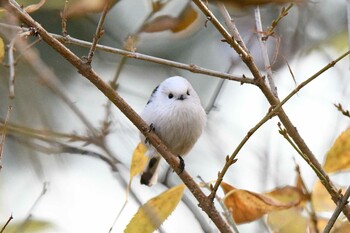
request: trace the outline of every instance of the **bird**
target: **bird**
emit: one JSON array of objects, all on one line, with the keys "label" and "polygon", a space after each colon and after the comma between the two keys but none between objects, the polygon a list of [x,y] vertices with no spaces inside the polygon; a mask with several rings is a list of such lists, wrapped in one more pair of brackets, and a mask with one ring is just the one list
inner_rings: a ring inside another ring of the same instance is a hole
[{"label": "bird", "polygon": [[[185,156],[192,148],[202,133],[206,124],[206,113],[202,105],[198,95],[188,80],[179,76],[174,76],[166,79],[157,86],[153,91],[145,107],[140,116],[150,127],[164,143],[173,154],[178,155],[182,164],[184,170],[184,163],[181,156]],[[140,134],[141,141],[148,149],[148,162],[141,176],[140,183],[149,186],[156,184],[158,179],[158,173],[160,162],[162,157],[156,150],[147,140],[143,134]]]}]

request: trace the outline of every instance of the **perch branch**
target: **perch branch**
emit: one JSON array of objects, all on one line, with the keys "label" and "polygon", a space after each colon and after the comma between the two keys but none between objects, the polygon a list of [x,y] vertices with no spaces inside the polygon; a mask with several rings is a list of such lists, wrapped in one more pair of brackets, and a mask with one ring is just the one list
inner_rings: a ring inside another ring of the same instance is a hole
[{"label": "perch branch", "polygon": [[42,37],[45,42],[60,54],[69,62],[86,78],[91,82],[116,105],[125,116],[148,138],[150,143],[153,145],[179,176],[199,202],[199,206],[203,209],[221,232],[232,232],[231,229],[216,209],[213,202],[207,197],[188,173],[186,170],[182,172],[179,166],[178,158],[170,152],[164,144],[152,130],[149,130],[149,127],[142,119],[110,86],[101,79],[89,65],[84,62],[61,43],[53,37],[38,23],[18,5],[16,1],[12,0],[8,0],[8,9],[22,21],[26,24],[36,29],[37,33]]},{"label": "perch branch", "polygon": [[[230,35],[214,15],[208,8],[206,4],[200,0],[192,0],[214,26],[217,30],[224,38],[227,43],[236,51],[246,65],[250,70],[256,82],[256,84],[265,96],[268,101],[273,108],[280,104],[280,100],[275,96],[265,82],[264,77],[260,74],[259,70],[255,64],[252,56],[248,53],[239,45],[235,39],[230,36]],[[331,181],[329,177],[323,169],[321,165],[318,161],[301,136],[298,131],[282,108],[280,108],[277,114],[280,120],[288,132],[289,135],[300,150],[308,159],[313,166],[311,167],[315,172],[322,183],[330,195],[334,203],[338,203],[341,198],[337,188],[335,186]],[[350,222],[350,206],[344,206],[343,211],[344,214]],[[334,61],[329,64],[331,68],[336,62]],[[321,70],[317,73],[323,73],[325,70]],[[215,196],[212,191],[211,197]],[[220,177],[223,174],[219,173]]]}]

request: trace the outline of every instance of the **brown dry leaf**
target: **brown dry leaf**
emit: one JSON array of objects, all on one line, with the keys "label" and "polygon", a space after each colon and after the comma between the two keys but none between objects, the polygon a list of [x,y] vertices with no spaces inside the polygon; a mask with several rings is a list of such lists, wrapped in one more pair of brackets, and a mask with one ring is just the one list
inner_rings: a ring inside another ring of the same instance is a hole
[{"label": "brown dry leaf", "polygon": [[138,232],[146,233],[150,233],[154,231],[159,228],[159,227],[173,211],[181,200],[185,186],[183,183],[170,189],[162,193],[156,197],[151,199],[147,203],[140,207],[137,212],[131,220],[124,231],[124,233],[140,233]]},{"label": "brown dry leaf", "polygon": [[184,10],[179,17],[179,20],[177,24],[174,28],[170,29],[172,30],[172,32],[176,33],[186,29],[188,27],[198,18],[198,14],[197,11],[194,10],[190,4],[184,9]]},{"label": "brown dry leaf", "polygon": [[[69,18],[74,16],[78,16],[89,13],[97,13],[102,11],[106,3],[107,4],[108,4],[109,0],[76,0],[74,1],[70,1],[68,7],[66,14],[67,18]],[[118,0],[114,0],[110,3],[112,7],[117,1]]]},{"label": "brown dry leaf", "polygon": [[32,4],[24,8],[24,9],[27,13],[31,13],[36,11],[40,9],[46,2],[46,0],[39,0],[41,1],[36,4]]},{"label": "brown dry leaf", "polygon": [[299,4],[305,2],[305,0],[211,0],[211,2],[222,2],[226,4],[238,7],[245,7],[261,5],[268,4],[283,4],[292,3]]},{"label": "brown dry leaf", "polygon": [[258,219],[268,212],[286,209],[290,208],[294,206],[300,202],[293,201],[288,203],[284,203],[273,198],[268,195],[256,193],[245,190],[240,190],[226,183],[222,182],[221,186],[227,196],[225,198],[225,204],[229,210],[234,219],[237,224],[246,223]]},{"label": "brown dry leaf", "polygon": [[5,48],[4,43],[2,38],[0,36],[0,64],[2,62],[5,54]]},{"label": "brown dry leaf", "polygon": [[268,213],[267,223],[272,230],[273,232],[284,233],[294,233],[307,232],[307,220],[300,212],[297,208],[292,208],[290,209],[272,212]]},{"label": "brown dry leaf", "polygon": [[161,16],[159,16],[155,18],[151,21],[147,23],[144,24],[140,31],[143,32],[151,33],[164,31],[169,30],[171,30],[176,27],[176,25],[179,23],[179,19],[176,18],[171,16],[165,15]]},{"label": "brown dry leaf", "polygon": [[326,172],[337,172],[341,171],[348,170],[350,169],[350,128],[349,128],[343,132],[336,140],[333,145],[328,152],[326,156],[325,162],[323,166]]},{"label": "brown dry leaf", "polygon": [[156,12],[160,11],[166,4],[168,2],[156,1],[152,1],[152,11],[153,13]]},{"label": "brown dry leaf", "polygon": [[140,31],[149,33],[160,32],[168,30],[170,30],[175,33],[179,32],[186,29],[188,27],[198,18],[198,13],[190,6],[192,5],[188,5],[184,10],[179,17],[174,17],[167,15],[159,16],[155,18],[149,22],[144,24]]}]

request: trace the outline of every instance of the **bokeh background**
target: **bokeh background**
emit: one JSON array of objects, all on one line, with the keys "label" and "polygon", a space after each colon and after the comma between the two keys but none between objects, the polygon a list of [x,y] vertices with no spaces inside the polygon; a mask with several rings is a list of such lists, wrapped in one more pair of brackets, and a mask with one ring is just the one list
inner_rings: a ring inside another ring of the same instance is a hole
[{"label": "bokeh background", "polygon": [[[52,73],[43,76],[27,61],[21,59],[16,66],[15,99],[9,99],[9,69],[5,65],[0,66],[0,112],[1,122],[5,119],[8,106],[12,106],[10,122],[22,127],[21,133],[9,128],[4,146],[0,179],[0,223],[4,223],[12,213],[14,218],[9,227],[13,232],[108,232],[124,203],[132,153],[139,141],[139,132],[116,107],[112,106],[106,116],[107,98],[84,78],[63,58],[43,42],[39,42],[30,51],[39,56],[35,64],[42,63]],[[254,86],[189,72],[164,65],[132,59],[97,50],[92,64],[97,73],[107,82],[117,77],[117,91],[137,112],[141,112],[155,86],[168,77],[175,75],[186,77],[197,91],[208,114],[208,122],[205,131],[189,155],[185,157],[186,168],[193,177],[200,176],[208,182],[216,179],[217,173],[224,165],[226,155],[231,154],[246,134],[268,112],[269,104],[258,88]],[[104,27],[105,31],[99,43],[117,48],[124,48],[128,36],[138,34],[133,44],[140,53],[233,74],[252,76],[231,47],[221,41],[222,37],[195,6],[184,0],[170,0],[161,11],[152,14],[151,1],[141,0],[124,1],[114,4],[107,16]],[[346,1],[309,1],[294,6],[278,25],[275,36],[268,39],[268,47],[271,59],[277,53],[277,58],[272,67],[274,77],[280,98],[284,97],[298,85],[348,49]],[[334,104],[341,103],[345,109],[349,109],[349,58],[345,59],[303,89],[284,106],[285,110],[310,148],[321,162],[338,135],[348,127],[349,120],[336,110]],[[278,132],[278,119],[273,118],[254,134],[238,155],[238,162],[231,167],[224,180],[238,188],[259,192],[269,191],[277,187],[295,184],[295,164],[301,166],[301,174],[311,190],[316,179],[315,174]],[[217,232],[216,228],[199,208],[189,192],[158,232]],[[122,232],[140,204],[181,181],[171,171],[165,180],[151,188],[140,185],[137,177],[133,182],[128,202],[111,232]],[[264,67],[255,27],[254,8],[228,5],[228,9],[257,64],[264,73]],[[155,32],[140,32],[148,16],[169,15],[177,18],[188,6],[198,14],[190,25],[175,33],[170,30]],[[91,42],[99,19],[99,13],[87,12],[73,13],[68,20],[68,35]],[[50,32],[60,34],[62,2],[50,0],[39,10],[31,15]],[[26,136],[31,129],[37,129],[50,138],[54,132],[69,135],[79,135],[91,138],[93,130],[100,130],[105,122],[110,122],[109,129],[98,146],[94,141],[58,137],[58,143]],[[268,27],[279,14],[282,6],[270,4],[260,7],[263,27]],[[115,169],[100,159],[72,151],[62,151],[62,144],[83,150],[96,152],[117,161]],[[7,45],[15,33],[3,24],[21,25],[4,13],[1,17],[0,34]],[[263,219],[255,222],[238,226],[241,232],[270,232]],[[80,56],[86,56],[89,49],[69,44],[70,49]],[[331,177],[339,184],[348,185],[348,177],[343,175]],[[219,19],[224,22],[216,5],[211,3],[210,8]],[[32,220],[31,224],[22,224],[28,217]],[[77,108],[85,120],[71,109]],[[285,61],[293,72],[293,78]]]}]

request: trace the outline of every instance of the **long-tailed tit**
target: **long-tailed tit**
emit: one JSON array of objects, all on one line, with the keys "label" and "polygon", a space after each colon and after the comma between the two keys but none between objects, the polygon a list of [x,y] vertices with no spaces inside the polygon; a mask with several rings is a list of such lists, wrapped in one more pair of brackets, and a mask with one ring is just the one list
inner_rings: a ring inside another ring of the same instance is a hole
[{"label": "long-tailed tit", "polygon": [[[175,76],[167,79],[154,89],[146,106],[141,114],[141,116],[146,123],[148,123],[169,149],[182,160],[181,156],[186,155],[191,149],[201,134],[206,122],[206,114],[201,104],[199,97],[189,82],[184,77]],[[161,158],[157,152],[147,141],[143,135],[141,135],[141,140],[148,148],[149,161],[141,177],[141,183],[150,186],[156,183],[158,178],[157,172]]]}]

